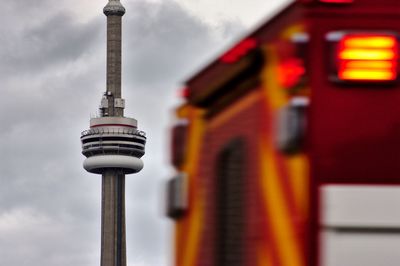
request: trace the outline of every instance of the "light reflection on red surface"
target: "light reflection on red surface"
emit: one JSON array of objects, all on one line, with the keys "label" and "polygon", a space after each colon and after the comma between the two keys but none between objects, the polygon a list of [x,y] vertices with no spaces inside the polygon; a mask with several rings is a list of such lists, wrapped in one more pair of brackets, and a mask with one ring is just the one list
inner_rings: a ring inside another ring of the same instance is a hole
[{"label": "light reflection on red surface", "polygon": [[281,84],[284,88],[290,88],[294,86],[299,83],[301,79],[304,75],[305,74],[305,70],[304,65],[301,59],[297,58],[291,58],[284,61],[279,65],[278,72],[279,80]]},{"label": "light reflection on red surface", "polygon": [[253,49],[257,47],[257,42],[255,39],[251,38],[247,38],[235,46],[230,50],[223,55],[220,59],[221,62],[226,63],[234,63],[236,62],[251,51]]}]

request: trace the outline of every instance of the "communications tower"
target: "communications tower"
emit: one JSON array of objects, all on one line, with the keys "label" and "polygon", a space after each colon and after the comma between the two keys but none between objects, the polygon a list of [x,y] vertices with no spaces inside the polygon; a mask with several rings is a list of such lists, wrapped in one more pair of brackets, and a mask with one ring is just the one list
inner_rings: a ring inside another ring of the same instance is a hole
[{"label": "communications tower", "polygon": [[107,18],[107,86],[101,102],[99,116],[90,120],[90,129],[83,132],[81,136],[82,148],[82,153],[86,158],[83,165],[88,172],[102,175],[102,201],[101,224],[101,266],[126,266],[126,241],[125,218],[125,175],[139,172],[144,167],[141,158],[144,154],[146,140],[145,133],[137,129],[137,119],[124,117],[125,102],[121,95],[121,61],[122,17],[126,12],[119,0],[110,0],[103,10]]}]

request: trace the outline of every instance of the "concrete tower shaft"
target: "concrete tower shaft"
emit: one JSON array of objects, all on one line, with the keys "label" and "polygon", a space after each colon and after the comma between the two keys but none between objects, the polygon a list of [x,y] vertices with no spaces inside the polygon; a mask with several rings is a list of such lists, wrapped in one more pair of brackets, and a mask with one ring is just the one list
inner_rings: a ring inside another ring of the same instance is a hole
[{"label": "concrete tower shaft", "polygon": [[101,234],[101,266],[127,266],[126,251],[126,234],[125,201],[125,175],[123,171],[119,171],[114,169],[106,170],[102,175],[102,214],[101,225],[102,229]]}]

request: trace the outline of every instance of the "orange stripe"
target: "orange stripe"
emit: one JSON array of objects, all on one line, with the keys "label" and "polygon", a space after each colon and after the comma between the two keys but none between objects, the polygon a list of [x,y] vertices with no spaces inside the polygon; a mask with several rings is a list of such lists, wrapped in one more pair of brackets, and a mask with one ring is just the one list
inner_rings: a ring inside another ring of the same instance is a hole
[{"label": "orange stripe", "polygon": [[[279,87],[279,83],[277,79],[278,75],[277,70],[278,72],[278,58],[276,49],[272,46],[266,46],[264,49],[268,59],[268,65],[264,69],[261,74],[261,78],[263,83],[263,89],[264,96],[266,100],[270,105],[271,109],[275,111],[284,106],[288,101],[288,96],[285,90]],[[271,117],[275,116],[272,112]],[[267,121],[270,123],[272,121]]]},{"label": "orange stripe", "polygon": [[285,196],[279,180],[279,176],[276,167],[276,159],[272,150],[266,142],[265,140],[261,140],[262,144],[260,147],[260,153],[262,172],[262,185],[264,192],[264,202],[268,211],[269,217],[271,217],[270,222],[273,229],[273,236],[276,240],[280,260],[284,266],[303,266],[299,244],[296,240],[296,234],[291,221],[291,216],[285,201]]},{"label": "orange stripe", "polygon": [[[265,207],[260,209],[260,214],[263,220],[262,223],[262,229],[260,237],[261,237],[258,247],[258,251],[260,252],[258,256],[259,264],[257,265],[262,265],[267,264],[273,266],[280,266],[277,247],[278,245],[273,235],[273,228],[271,226],[270,220],[268,216],[268,212]],[[260,197],[259,200],[263,201],[262,194],[259,194]]]},{"label": "orange stripe", "polygon": [[[274,150],[274,156],[277,169],[277,171],[279,178],[280,187],[281,187],[285,197],[286,206],[287,206],[289,213],[291,217],[295,217],[297,215],[297,211],[296,204],[294,196],[293,189],[291,182],[291,177],[289,169],[286,166],[286,159],[280,152],[275,149]],[[295,227],[295,225],[292,226]],[[291,221],[293,220],[292,218]]]},{"label": "orange stripe", "polygon": [[297,207],[294,195],[291,177],[289,169],[285,165],[286,160],[275,150],[275,154],[278,168],[278,173],[279,177],[278,181],[282,190],[289,217],[288,222],[293,229],[293,238],[298,249],[301,261],[304,261],[304,247],[302,242],[304,223],[302,223],[304,217],[300,215],[300,211]]},{"label": "orange stripe", "polygon": [[282,32],[280,37],[283,39],[290,40],[290,38],[292,38],[294,34],[304,32],[305,30],[305,28],[303,24],[296,24],[289,27]]},{"label": "orange stripe", "polygon": [[189,137],[186,165],[182,167],[183,172],[187,173],[189,178],[189,194],[190,192],[189,210],[188,215],[184,217],[182,222],[177,222],[177,236],[179,242],[175,244],[177,249],[176,254],[176,260],[179,266],[192,266],[196,263],[198,255],[204,212],[203,200],[201,197],[202,194],[197,183],[198,179],[198,171],[199,151],[202,144],[203,125],[202,116],[203,111],[185,106],[187,107],[179,109],[179,114],[181,118],[184,116],[189,119],[190,123],[189,132],[188,131]]},{"label": "orange stripe", "polygon": [[308,180],[309,174],[309,170],[308,161],[307,157],[303,154],[298,155],[289,157],[286,160],[286,166],[289,170],[290,174],[290,178],[292,186],[293,195],[295,199],[296,208],[298,211],[300,216],[305,220],[308,215],[308,194],[309,178]]},{"label": "orange stripe", "polygon": [[181,245],[182,250],[180,251],[182,255],[182,266],[192,266],[196,264],[195,262],[197,261],[200,241],[200,234],[202,226],[204,214],[203,216],[203,207],[200,199],[193,202],[193,214],[190,218],[190,221],[188,233],[185,237],[185,242]]}]

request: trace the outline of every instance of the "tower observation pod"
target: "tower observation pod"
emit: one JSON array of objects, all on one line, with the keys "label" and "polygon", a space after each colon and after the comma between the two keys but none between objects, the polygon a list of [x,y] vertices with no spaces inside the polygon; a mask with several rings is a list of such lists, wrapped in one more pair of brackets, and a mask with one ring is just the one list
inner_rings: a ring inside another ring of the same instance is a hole
[{"label": "tower observation pod", "polygon": [[81,133],[82,153],[86,158],[83,164],[84,169],[91,173],[102,175],[102,201],[101,224],[101,266],[126,266],[125,196],[125,175],[139,172],[143,167],[142,157],[145,153],[146,134],[138,129],[137,120],[124,116],[125,101],[121,96],[121,54],[122,32],[122,17],[126,12],[119,0],[109,0],[103,11],[107,18],[107,84],[106,91],[101,100],[99,116],[90,120],[90,128]]},{"label": "tower observation pod", "polygon": [[117,169],[125,174],[131,174],[139,172],[143,167],[143,163],[140,158],[144,155],[146,138],[144,132],[137,130],[137,122],[135,119],[122,117],[101,117],[91,119],[90,124],[90,129],[83,132],[81,138],[83,151],[81,152],[87,157],[84,163],[84,168],[89,172],[97,174],[102,174],[106,169],[113,168]]}]

